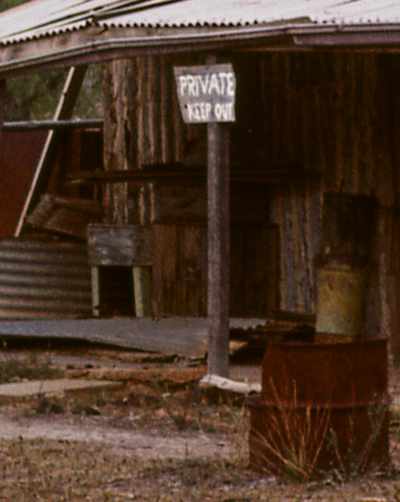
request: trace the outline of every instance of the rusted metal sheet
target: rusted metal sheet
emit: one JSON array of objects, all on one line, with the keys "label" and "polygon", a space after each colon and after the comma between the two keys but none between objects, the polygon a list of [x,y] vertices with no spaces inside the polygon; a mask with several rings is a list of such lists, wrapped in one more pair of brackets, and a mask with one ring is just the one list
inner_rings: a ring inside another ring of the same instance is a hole
[{"label": "rusted metal sheet", "polygon": [[88,234],[88,239],[89,261],[92,266],[150,266],[152,263],[152,233],[150,228],[140,225],[102,225],[89,225],[87,230]]},{"label": "rusted metal sheet", "polygon": [[[389,458],[388,431],[388,374],[387,339],[371,339],[360,342],[339,343],[293,343],[269,344],[263,363],[262,388],[262,398],[251,405],[250,460],[253,467],[266,469],[280,474],[285,467],[284,459],[298,463],[295,468],[310,468],[310,458],[315,463],[314,474],[318,474],[323,470],[339,469],[348,470],[357,465],[360,471],[386,465]],[[309,460],[301,465],[301,458]]]},{"label": "rusted metal sheet", "polygon": [[[21,339],[71,340],[84,341],[102,344],[172,354],[180,354],[192,357],[204,357],[207,350],[207,327],[208,323],[206,318],[180,318],[158,319],[119,318],[98,320],[92,319],[45,321],[0,321],[0,337],[16,340]],[[230,319],[230,325],[235,328],[246,327],[263,323],[266,319]]]},{"label": "rusted metal sheet", "polygon": [[322,343],[322,335],[317,343],[304,343],[288,342],[268,345],[263,362],[263,400],[272,401],[274,393],[273,386],[279,391],[279,395],[283,402],[290,402],[293,397],[294,384],[296,388],[298,402],[303,403],[312,401],[316,404],[339,404],[366,403],[377,397],[386,397],[388,381],[387,340],[378,338],[359,341],[343,342],[341,336],[330,337],[328,343]]},{"label": "rusted metal sheet", "polygon": [[0,159],[0,171],[1,175],[0,192],[0,237],[8,237],[13,235],[18,222],[19,216],[23,207],[26,195],[29,189],[35,166],[39,159],[41,150],[45,140],[45,134],[38,131],[32,131],[23,133],[19,132],[11,132],[3,131]]},{"label": "rusted metal sheet", "polygon": [[0,241],[0,318],[34,319],[39,318],[82,317],[91,313],[91,295],[90,272],[87,260],[86,248],[80,245],[58,242],[35,241],[31,240],[4,239]]}]

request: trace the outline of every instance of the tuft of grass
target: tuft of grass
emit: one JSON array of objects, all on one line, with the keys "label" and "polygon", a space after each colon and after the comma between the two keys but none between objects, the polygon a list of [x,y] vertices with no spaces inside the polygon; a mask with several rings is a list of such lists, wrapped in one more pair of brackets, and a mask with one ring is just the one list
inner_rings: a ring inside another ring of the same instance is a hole
[{"label": "tuft of grass", "polygon": [[[351,414],[337,424],[337,416],[333,414],[334,406],[327,404],[322,406],[315,403],[298,403],[295,384],[289,401],[283,402],[272,383],[272,401],[268,403],[268,414],[262,418],[269,421],[260,428],[260,423],[251,431],[250,440],[253,466],[291,481],[308,482],[314,479],[333,477],[342,482],[356,479],[367,471],[374,470],[378,473],[383,473],[383,468],[376,462],[385,463],[384,470],[389,470],[385,453],[384,436],[387,414],[387,402],[371,404],[368,408],[367,425],[363,414],[360,422]],[[366,432],[361,440],[357,426]]]},{"label": "tuft of grass", "polygon": [[26,357],[18,357],[12,356],[8,357],[4,360],[0,361],[0,383],[9,383],[24,380],[39,380],[59,378],[63,376],[62,370],[51,367],[50,361],[46,358],[37,356],[35,353]]},{"label": "tuft of grass", "polygon": [[262,432],[252,431],[253,441],[253,449],[257,458],[257,465],[268,472],[272,472],[291,481],[308,482],[317,475],[318,463],[319,458],[326,441],[330,422],[330,411],[329,407],[321,408],[315,407],[310,403],[301,409],[298,402],[296,388],[294,388],[292,398],[289,403],[282,401],[275,387],[271,385],[273,392],[273,404],[270,408],[269,422]]}]

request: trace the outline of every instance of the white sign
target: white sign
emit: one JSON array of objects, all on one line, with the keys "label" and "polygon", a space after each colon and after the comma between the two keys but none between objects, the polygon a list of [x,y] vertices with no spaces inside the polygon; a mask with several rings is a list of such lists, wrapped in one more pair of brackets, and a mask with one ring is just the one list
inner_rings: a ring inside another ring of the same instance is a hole
[{"label": "white sign", "polygon": [[235,114],[236,77],[231,64],[224,64],[223,65],[180,67],[174,69],[180,106],[183,118],[186,123],[235,122]]}]

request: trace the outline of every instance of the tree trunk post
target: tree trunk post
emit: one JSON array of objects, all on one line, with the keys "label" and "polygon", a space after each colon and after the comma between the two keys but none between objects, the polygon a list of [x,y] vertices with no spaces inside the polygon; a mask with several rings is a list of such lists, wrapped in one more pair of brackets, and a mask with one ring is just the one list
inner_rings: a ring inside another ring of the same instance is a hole
[{"label": "tree trunk post", "polygon": [[224,377],[229,377],[229,310],[230,288],[229,270],[230,266],[230,216],[229,149],[229,126],[225,124],[212,123],[208,126],[208,304],[209,334],[208,357],[208,373]]},{"label": "tree trunk post", "polygon": [[5,118],[5,114],[6,88],[6,81],[1,79],[0,80],[0,160],[2,157],[2,138],[3,126]]}]

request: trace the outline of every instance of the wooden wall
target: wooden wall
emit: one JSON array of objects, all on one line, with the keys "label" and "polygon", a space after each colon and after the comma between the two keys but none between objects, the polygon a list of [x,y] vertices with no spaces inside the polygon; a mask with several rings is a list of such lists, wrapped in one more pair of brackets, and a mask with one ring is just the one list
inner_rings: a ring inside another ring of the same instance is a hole
[{"label": "wooden wall", "polygon": [[[173,72],[173,64],[186,64],[190,61],[195,62],[193,58],[184,57],[172,58],[152,57],[138,57],[133,59],[116,61],[104,66],[103,90],[105,118],[104,137],[104,164],[106,170],[142,168],[144,164],[180,162],[198,142],[198,138],[204,138],[201,143],[205,144],[205,131],[201,128],[188,127],[182,122],[178,108]],[[122,183],[109,186],[105,203],[108,209],[108,222],[121,223],[136,222],[135,190],[129,188],[128,184]],[[143,212],[150,206],[146,200],[141,206]],[[141,214],[141,221],[149,220],[149,214]],[[128,198],[133,204],[133,211],[129,211]]]},{"label": "wooden wall", "polygon": [[394,330],[399,317],[392,302],[399,302],[400,282],[398,255],[400,236],[400,221],[397,212],[399,185],[398,165],[400,146],[397,138],[400,126],[398,116],[400,101],[395,87],[398,80],[400,65],[394,57],[386,56],[339,54],[275,54],[254,58],[262,88],[261,94],[262,106],[254,109],[263,139],[265,162],[300,161],[307,169],[318,170],[321,174],[320,183],[308,182],[301,186],[289,184],[273,189],[271,220],[279,225],[281,233],[281,308],[287,310],[313,312],[315,307],[314,261],[319,245],[323,191],[335,191],[376,196],[380,204],[377,253],[379,293],[371,290],[371,304],[379,304],[384,321],[381,326],[371,326],[372,330],[387,332]]},{"label": "wooden wall", "polygon": [[[238,121],[232,131],[232,160],[246,168],[292,163],[320,173],[319,180],[305,178],[302,183],[296,183],[290,178],[269,188],[270,223],[279,225],[280,236],[280,309],[312,313],[315,309],[315,288],[314,261],[319,245],[323,191],[339,191],[376,196],[380,204],[377,259],[379,291],[372,292],[371,305],[378,305],[383,314],[383,332],[400,330],[400,316],[396,312],[400,306],[400,267],[398,257],[400,249],[399,182],[400,143],[397,137],[400,130],[400,94],[397,90],[400,74],[400,63],[395,56],[344,54],[289,54],[273,53],[230,57],[238,74]],[[106,104],[105,154],[106,168],[140,167],[143,163],[164,162],[205,158],[204,128],[183,126],[179,113],[172,71],[173,64],[199,64],[194,58],[167,59],[150,57],[114,63],[105,71],[109,82],[105,92]],[[114,216],[115,221],[127,218],[127,203]],[[125,73],[129,79],[130,85],[121,89],[121,79]],[[372,331],[382,331],[381,327],[372,326]],[[111,104],[116,100],[120,103],[116,106]]]}]

